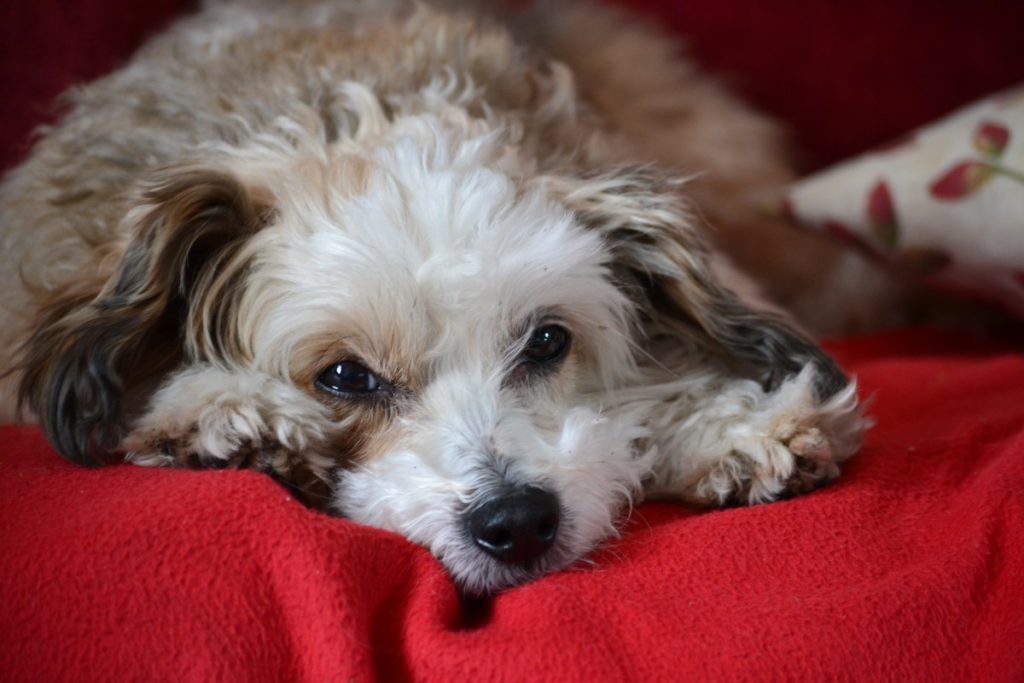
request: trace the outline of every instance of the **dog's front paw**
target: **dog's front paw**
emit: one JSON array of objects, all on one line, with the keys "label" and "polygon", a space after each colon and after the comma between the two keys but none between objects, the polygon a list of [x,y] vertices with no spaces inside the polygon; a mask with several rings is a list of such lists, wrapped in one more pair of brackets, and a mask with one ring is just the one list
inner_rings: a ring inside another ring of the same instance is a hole
[{"label": "dog's front paw", "polygon": [[199,364],[173,375],[156,394],[146,412],[136,420],[131,431],[122,441],[120,447],[128,461],[138,465],[189,468],[245,468],[267,472],[289,487],[297,497],[315,508],[326,505],[335,462],[326,444],[327,434],[323,426],[331,418],[324,407],[295,389],[264,375],[232,373]]},{"label": "dog's front paw", "polygon": [[139,465],[197,468],[251,468],[283,473],[297,460],[315,459],[316,446],[325,437],[321,424],[326,421],[322,407],[288,387],[266,376],[230,374],[208,366],[195,366],[175,375],[156,393],[148,411],[139,418],[120,445],[128,460]]},{"label": "dog's front paw", "polygon": [[784,433],[738,438],[731,446],[729,454],[717,461],[697,486],[697,494],[700,499],[723,505],[741,505],[772,501],[811,491],[839,475],[838,458],[824,434],[816,427],[798,429],[789,434]]},{"label": "dog's front paw", "polygon": [[259,456],[266,451],[273,449],[273,444],[264,444],[262,438],[253,439],[232,430],[226,420],[220,426],[206,425],[204,429],[197,426],[163,425],[159,427],[139,426],[125,437],[121,445],[126,461],[143,466],[153,466],[220,469],[231,468],[257,468]]},{"label": "dog's front paw", "polygon": [[153,411],[140,420],[122,442],[122,448],[128,461],[138,465],[220,469],[229,468],[259,468],[259,460],[279,447],[259,411],[252,401],[231,397],[219,399],[211,404],[178,403],[174,411]]},{"label": "dog's front paw", "polygon": [[793,469],[778,497],[787,497],[812,491],[819,486],[837,477],[840,471],[839,464],[843,458],[837,457],[824,434],[815,426],[796,434],[786,445],[793,457]]},{"label": "dog's front paw", "polygon": [[776,392],[767,396],[752,410],[721,425],[720,457],[714,460],[696,486],[696,497],[702,501],[721,505],[752,504],[782,499],[808,492],[836,478],[840,471],[840,464],[854,454],[859,447],[863,432],[869,425],[857,400],[855,387],[852,383],[823,403],[819,403],[813,392],[813,372],[807,370],[783,384]]}]

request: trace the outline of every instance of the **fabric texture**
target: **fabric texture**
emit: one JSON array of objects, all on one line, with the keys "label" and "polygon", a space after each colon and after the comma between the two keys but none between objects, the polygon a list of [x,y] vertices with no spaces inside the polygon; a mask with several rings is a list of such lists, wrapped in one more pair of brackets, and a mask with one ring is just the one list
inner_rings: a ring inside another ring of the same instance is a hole
[{"label": "fabric texture", "polygon": [[[253,473],[154,470],[125,466],[89,471],[59,460],[35,428],[0,428],[0,677],[7,681],[66,680],[514,680],[952,680],[1011,681],[1024,679],[1024,486],[1024,346],[924,331],[907,331],[835,343],[831,348],[875,398],[876,428],[837,484],[803,498],[765,506],[708,512],[655,502],[638,507],[623,536],[579,566],[503,594],[489,604],[462,605],[443,568],[426,552],[401,538],[306,510],[269,479]],[[827,3],[799,0],[781,6],[748,0],[626,0],[686,38],[693,54],[790,127],[806,168],[820,167],[876,145],[983,95],[1024,80],[1024,52],[1019,47],[1024,5],[1016,0]],[[26,154],[30,128],[53,118],[52,98],[74,82],[101,75],[192,3],[172,0],[127,5],[113,0],[68,0],[64,2],[11,2],[0,5],[0,86],[6,109],[0,120],[0,165],[7,167]]]},{"label": "fabric texture", "polygon": [[806,178],[789,190],[782,204],[785,215],[796,224],[830,233],[873,257],[938,285],[988,298],[1024,317],[1024,144],[1024,84],[970,105],[887,146]]},{"label": "fabric texture", "polygon": [[128,466],[86,471],[59,459],[34,429],[0,429],[0,669],[9,680],[451,680],[783,680],[1020,681],[1024,675],[1024,376],[1024,350],[919,330],[846,341],[831,348],[872,396],[878,425],[837,484],[789,502],[708,512],[665,503],[637,507],[625,534],[585,564],[502,594],[489,605],[462,607],[444,569],[425,551],[396,536],[309,511],[266,477],[246,472],[157,470]]}]

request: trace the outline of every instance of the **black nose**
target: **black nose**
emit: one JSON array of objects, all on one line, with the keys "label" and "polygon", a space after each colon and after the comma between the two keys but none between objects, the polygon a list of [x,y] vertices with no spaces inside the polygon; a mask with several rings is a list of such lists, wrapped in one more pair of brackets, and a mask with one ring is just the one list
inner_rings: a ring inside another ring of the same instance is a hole
[{"label": "black nose", "polygon": [[502,494],[489,500],[470,511],[468,518],[468,529],[476,545],[495,558],[510,564],[521,564],[540,556],[553,544],[559,524],[559,503],[555,495],[536,487],[527,487]]}]

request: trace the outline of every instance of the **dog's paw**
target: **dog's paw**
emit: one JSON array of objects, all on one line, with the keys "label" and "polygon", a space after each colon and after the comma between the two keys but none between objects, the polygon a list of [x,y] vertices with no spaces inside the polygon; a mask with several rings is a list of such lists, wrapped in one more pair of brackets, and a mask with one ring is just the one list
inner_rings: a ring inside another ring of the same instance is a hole
[{"label": "dog's paw", "polygon": [[738,439],[732,444],[728,455],[716,462],[697,486],[698,498],[722,505],[741,505],[773,501],[811,491],[839,475],[839,458],[821,430],[814,426],[761,436],[748,435]]},{"label": "dog's paw", "polygon": [[143,418],[123,440],[121,446],[127,461],[144,466],[163,466],[218,469],[233,468],[261,468],[261,462],[283,448],[253,402],[243,400],[222,400],[213,404],[192,406],[171,416],[168,412],[154,411]]},{"label": "dog's paw", "polygon": [[816,427],[812,427],[795,435],[786,445],[793,458],[793,468],[778,497],[788,497],[809,492],[821,485],[836,478],[840,472],[839,464],[844,458],[838,458],[824,434]]},{"label": "dog's paw", "polygon": [[194,420],[183,423],[140,424],[124,438],[121,445],[126,460],[137,465],[219,469],[232,468],[259,468],[263,454],[280,446],[264,438],[262,425],[245,406],[221,407],[199,411]]},{"label": "dog's paw", "polygon": [[330,456],[323,425],[330,421],[326,409],[297,390],[264,375],[229,373],[207,366],[196,366],[174,375],[155,395],[147,411],[135,423],[120,447],[127,461],[138,465],[204,469],[244,468],[266,472],[287,486],[295,496],[314,508],[327,505],[335,462]]},{"label": "dog's paw", "polygon": [[853,455],[860,446],[862,434],[869,425],[857,400],[855,384],[851,383],[824,403],[819,403],[812,392],[813,373],[807,371],[791,379],[752,410],[731,420],[721,431],[721,456],[715,461],[696,485],[696,496],[701,500],[722,505],[752,504],[782,499],[809,492],[836,478],[840,471],[840,464]]},{"label": "dog's paw", "polygon": [[290,461],[300,457],[309,459],[324,436],[321,424],[327,421],[321,407],[292,389],[265,376],[229,374],[208,366],[197,366],[175,375],[156,394],[147,412],[139,418],[121,444],[126,460],[141,465],[198,468],[251,468],[279,472],[287,470]]}]

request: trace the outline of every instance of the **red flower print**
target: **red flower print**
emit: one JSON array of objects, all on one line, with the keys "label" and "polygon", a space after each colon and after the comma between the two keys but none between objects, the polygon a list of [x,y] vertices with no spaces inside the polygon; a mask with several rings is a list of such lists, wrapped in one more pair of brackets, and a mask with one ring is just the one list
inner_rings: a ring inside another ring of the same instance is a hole
[{"label": "red flower print", "polygon": [[824,232],[853,247],[867,256],[874,260],[878,260],[878,254],[867,242],[854,232],[844,225],[835,220],[828,220],[821,225]]},{"label": "red flower print", "polygon": [[964,197],[974,192],[992,177],[996,173],[996,169],[986,162],[970,160],[962,162],[954,166],[930,185],[930,194],[937,199],[954,200]]},{"label": "red flower print", "polygon": [[898,240],[899,230],[892,197],[887,184],[884,180],[880,180],[874,186],[868,195],[867,212],[872,232],[881,243],[889,247],[895,246]]},{"label": "red flower print", "polygon": [[982,121],[975,130],[973,141],[975,147],[984,154],[997,159],[1006,148],[1010,138],[1010,131],[1006,126],[990,121]]}]

